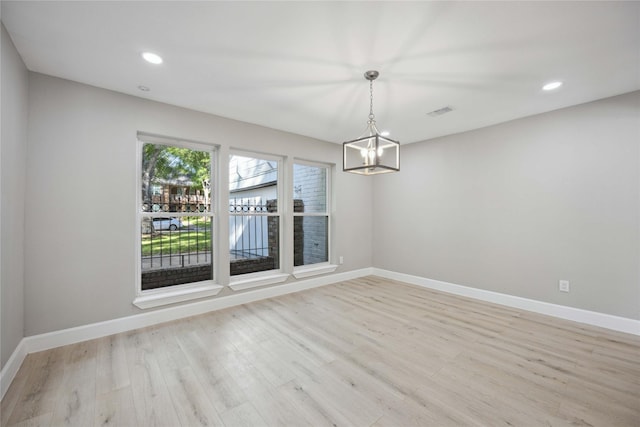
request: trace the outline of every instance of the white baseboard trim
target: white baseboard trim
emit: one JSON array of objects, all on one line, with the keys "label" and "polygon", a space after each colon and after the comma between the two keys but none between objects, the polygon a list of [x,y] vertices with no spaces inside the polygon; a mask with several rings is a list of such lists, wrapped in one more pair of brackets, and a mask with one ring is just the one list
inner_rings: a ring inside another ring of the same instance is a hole
[{"label": "white baseboard trim", "polygon": [[28,353],[26,349],[25,340],[24,337],[20,342],[7,361],[0,372],[0,401],[1,401],[18,371],[24,359]]},{"label": "white baseboard trim", "polygon": [[189,303],[125,317],[37,335],[23,338],[0,373],[1,401],[14,378],[27,354],[136,329],[209,312],[256,301],[366,276],[372,275],[372,267],[287,283],[277,286],[249,291],[243,293]]},{"label": "white baseboard trim", "polygon": [[570,307],[489,291],[455,284],[376,268],[372,268],[372,274],[378,276],[453,294],[467,297],[555,317],[636,335],[640,335],[640,321],[622,317]]}]

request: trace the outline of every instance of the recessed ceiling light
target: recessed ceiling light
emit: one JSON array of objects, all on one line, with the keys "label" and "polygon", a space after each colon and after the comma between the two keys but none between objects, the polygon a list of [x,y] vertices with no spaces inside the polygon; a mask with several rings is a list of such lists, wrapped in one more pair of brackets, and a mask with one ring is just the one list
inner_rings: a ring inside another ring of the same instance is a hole
[{"label": "recessed ceiling light", "polygon": [[160,56],[154,53],[150,52],[143,52],[142,55],[143,59],[144,59],[148,62],[154,64],[160,64],[164,61],[163,60]]},{"label": "recessed ceiling light", "polygon": [[559,81],[554,81],[544,85],[542,89],[546,91],[549,91],[557,89],[563,85],[563,82]]},{"label": "recessed ceiling light", "polygon": [[385,136],[385,137],[390,135],[390,132],[385,130],[386,131],[382,131],[380,134],[381,136]]}]

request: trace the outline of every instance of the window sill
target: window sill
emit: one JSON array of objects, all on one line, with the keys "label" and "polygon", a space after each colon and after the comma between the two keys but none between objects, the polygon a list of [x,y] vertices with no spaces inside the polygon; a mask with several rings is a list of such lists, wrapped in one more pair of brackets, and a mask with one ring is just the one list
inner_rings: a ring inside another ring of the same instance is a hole
[{"label": "window sill", "polygon": [[281,283],[285,281],[289,276],[289,274],[282,273],[278,273],[269,275],[238,279],[239,280],[232,280],[229,285],[232,290],[236,291],[274,284]]},{"label": "window sill", "polygon": [[220,285],[216,285],[209,281],[185,285],[146,291],[141,295],[134,299],[133,304],[142,309],[146,309],[196,299],[217,295],[224,287]]},{"label": "window sill", "polygon": [[337,269],[338,265],[329,264],[325,264],[320,266],[305,267],[298,269],[294,270],[293,274],[296,279],[304,278],[319,275],[333,272]]}]

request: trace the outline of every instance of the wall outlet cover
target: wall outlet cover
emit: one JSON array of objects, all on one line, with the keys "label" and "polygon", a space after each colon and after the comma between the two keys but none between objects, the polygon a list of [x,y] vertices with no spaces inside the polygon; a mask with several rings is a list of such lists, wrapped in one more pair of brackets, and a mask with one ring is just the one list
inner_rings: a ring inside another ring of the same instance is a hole
[{"label": "wall outlet cover", "polygon": [[559,280],[559,291],[564,292],[569,292],[570,290],[570,286],[569,281],[565,280]]}]

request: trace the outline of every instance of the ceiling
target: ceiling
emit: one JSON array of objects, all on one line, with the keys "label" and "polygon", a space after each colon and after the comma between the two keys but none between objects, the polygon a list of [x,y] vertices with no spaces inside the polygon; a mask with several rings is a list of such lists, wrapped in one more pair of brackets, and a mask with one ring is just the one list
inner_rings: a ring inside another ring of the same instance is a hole
[{"label": "ceiling", "polygon": [[[362,73],[372,68],[381,72],[374,84],[374,109],[379,129],[390,131],[390,137],[408,143],[468,130],[640,89],[640,2],[233,2],[109,2],[2,1],[0,17],[29,70],[141,97],[337,143],[358,137],[365,129],[369,106],[369,86]],[[161,54],[165,63],[155,66],[140,59],[144,50]],[[541,85],[557,79],[565,83],[556,91],[544,92]],[[426,113],[449,105],[454,111],[433,118]],[[147,93],[138,89],[140,85],[151,88]]]}]

